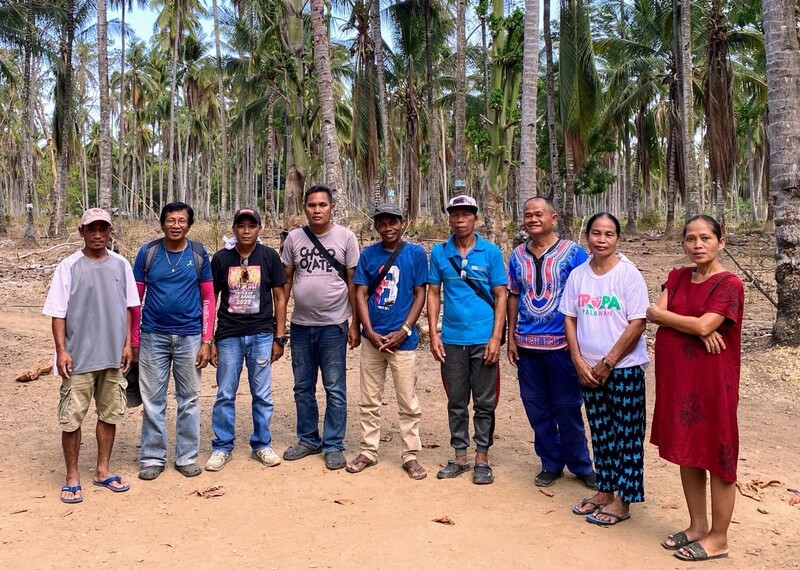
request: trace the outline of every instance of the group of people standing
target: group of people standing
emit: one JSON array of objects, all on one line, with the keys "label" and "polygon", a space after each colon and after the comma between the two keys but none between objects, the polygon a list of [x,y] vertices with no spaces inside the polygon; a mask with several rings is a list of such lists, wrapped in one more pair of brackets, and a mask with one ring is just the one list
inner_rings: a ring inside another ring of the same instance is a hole
[{"label": "group of people standing", "polygon": [[[355,234],[332,221],[332,189],[317,184],[303,195],[307,225],[289,232],[279,253],[260,242],[261,218],[256,208],[242,208],[233,215],[233,236],[211,259],[203,246],[186,238],[193,221],[192,207],[179,202],[165,205],[160,219],[164,237],[141,246],[133,266],[106,248],[113,227],[105,210],[88,209],[79,226],[86,246],[58,264],[43,312],[52,318],[57,370],[62,379],[59,413],[67,475],[60,499],[70,503],[83,501],[77,464],[82,422],[93,396],[96,400],[98,455],[93,483],[121,493],[130,485],[108,468],[115,429],[125,412],[125,371],[138,360],[143,416],[139,479],[156,479],[167,465],[166,400],[170,370],[174,378],[177,409],[174,468],[189,478],[200,474],[200,371],[209,363],[216,367],[217,397],[212,410],[213,449],[204,469],[219,472],[232,457],[235,439],[235,397],[245,364],[252,397],[252,457],[269,468],[282,462],[272,446],[271,364],[282,357],[290,338],[298,440],[281,455],[288,462],[323,453],[325,467],[359,473],[378,463],[383,392],[390,368],[398,402],[402,468],[412,480],[425,479],[428,471],[419,463],[421,409],[416,393],[417,324],[426,301],[431,353],[441,366],[454,457],[436,473],[439,479],[455,478],[471,470],[475,485],[495,482],[489,458],[500,386],[500,356],[506,342],[508,360],[517,370],[522,402],[535,436],[534,449],[542,464],[534,485],[551,486],[568,470],[596,493],[575,503],[572,512],[597,525],[611,526],[630,519],[630,505],[644,500],[645,368],[649,362],[643,335],[647,319],[659,326],[655,349],[657,393],[651,438],[663,458],[679,465],[691,524],[661,543],[683,561],[727,556],[727,532],[733,510],[738,450],[737,410],[743,291],[742,281],[724,269],[717,258],[725,243],[718,223],[708,216],[694,216],[683,229],[683,248],[695,265],[671,271],[655,304],[650,304],[646,284],[635,265],[617,250],[621,232],[618,220],[608,212],[592,215],[585,228],[589,252],[554,233],[557,215],[549,200],[537,196],[525,202],[523,224],[530,239],[514,249],[506,266],[500,249],[477,234],[478,205],[471,196],[455,196],[447,205],[451,237],[432,248],[429,262],[423,247],[402,240],[406,222],[399,207],[383,203],[373,214],[380,240],[360,251]],[[345,456],[346,400],[346,351],[360,346],[360,451],[350,462]],[[321,431],[316,391],[319,375],[327,399]],[[709,526],[706,505],[706,473],[711,479],[712,520]],[[470,402],[473,410],[474,461],[470,464]],[[584,405],[590,428],[593,459],[586,438],[582,412]],[[287,301],[293,293],[294,306],[287,336]]]}]

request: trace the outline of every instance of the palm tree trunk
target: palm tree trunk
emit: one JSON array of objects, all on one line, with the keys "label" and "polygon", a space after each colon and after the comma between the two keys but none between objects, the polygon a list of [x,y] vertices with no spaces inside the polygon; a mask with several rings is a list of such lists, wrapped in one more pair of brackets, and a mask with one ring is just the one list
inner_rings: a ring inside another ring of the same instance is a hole
[{"label": "palm tree trunk", "polygon": [[311,0],[311,16],[313,32],[313,47],[319,93],[319,100],[321,109],[322,135],[322,141],[326,175],[326,180],[333,190],[337,205],[335,211],[338,221],[347,219],[347,191],[342,185],[342,175],[335,121],[335,115],[333,102],[332,79],[328,31],[324,14],[324,0]]},{"label": "palm tree trunk", "polygon": [[[118,157],[118,182],[121,190],[124,183],[125,146],[124,142],[125,134],[125,98],[126,88],[125,83],[126,61],[126,11],[128,0],[122,0],[121,5],[121,16],[120,20],[121,30],[120,63],[120,81],[118,130],[119,128]],[[130,193],[135,195],[136,191],[135,186],[131,186]],[[107,57],[104,58],[106,69],[106,78],[108,77],[107,66]],[[132,163],[132,170],[135,170],[135,159]],[[99,22],[99,5],[98,7],[98,24]],[[106,0],[98,0],[98,6],[100,2]],[[113,172],[109,174],[113,178]],[[108,171],[112,172],[110,166]],[[133,132],[136,133],[135,126]]]},{"label": "palm tree trunk", "polygon": [[519,167],[520,188],[517,207],[518,219],[522,220],[523,202],[536,195],[536,162],[537,150],[536,133],[538,62],[538,23],[539,13],[538,0],[525,0],[524,33],[525,40],[524,45],[521,96],[521,129]]},{"label": "palm tree trunk", "polygon": [[[98,196],[98,206],[107,210],[111,208],[112,169],[111,158],[110,109],[107,47],[108,49],[106,4],[106,0],[97,0],[96,4],[97,8],[98,70],[100,113],[100,184]],[[120,158],[119,182],[122,182],[122,158]],[[120,114],[120,125],[124,122],[122,114]],[[120,138],[120,150],[124,147]],[[122,90],[124,94],[124,84]]]},{"label": "palm tree trunk", "polygon": [[73,70],[72,57],[75,29],[75,7],[74,0],[66,0],[60,50],[60,54],[63,67],[60,86],[61,90],[60,103],[63,107],[60,119],[60,145],[58,145],[58,175],[56,183],[53,208],[50,219],[49,228],[50,235],[62,235],[66,233],[64,214],[72,146],[72,129],[74,113],[73,104]]},{"label": "palm tree trunk", "polygon": [[427,81],[426,94],[427,117],[429,149],[429,193],[431,200],[431,213],[434,220],[440,219],[442,214],[439,168],[438,131],[438,123],[434,108],[433,67],[433,55],[431,51],[431,13],[430,0],[425,0],[425,34],[426,56],[426,77]]},{"label": "palm tree trunk", "polygon": [[777,254],[775,274],[778,298],[777,316],[772,332],[773,341],[793,346],[800,346],[800,170],[797,166],[797,150],[800,146],[800,36],[798,32],[796,0],[763,0],[769,113],[768,139],[770,143],[770,173],[772,193],[775,198],[775,231]]},{"label": "palm tree trunk", "polygon": [[[454,142],[455,158],[455,180],[460,181],[466,181],[466,145],[465,134],[466,110],[466,0],[456,0],[457,4],[456,23],[456,87],[454,108],[455,138]],[[458,183],[454,186],[455,194],[464,193],[465,187]]]},{"label": "palm tree trunk", "polygon": [[175,36],[172,40],[171,81],[169,130],[168,135],[169,152],[168,151],[167,198],[168,203],[174,201],[174,185],[175,149],[178,142],[175,138],[176,132],[177,79],[178,51],[181,20],[180,14],[177,15],[177,30],[174,32]]},{"label": "palm tree trunk", "polygon": [[559,170],[559,158],[555,104],[554,66],[550,11],[552,0],[543,0],[543,28],[546,56],[546,79],[547,119],[550,161],[550,186],[549,197],[553,201],[557,211],[563,215],[563,209],[559,210],[557,200],[561,193],[561,186]]},{"label": "palm tree trunk", "polygon": [[221,60],[221,47],[219,25],[218,5],[217,0],[212,0],[212,7],[214,26],[214,35],[216,59],[217,94],[219,107],[220,120],[221,165],[219,206],[217,210],[218,219],[227,217],[228,193],[228,135],[227,112],[225,102],[224,87]]},{"label": "palm tree trunk", "polygon": [[[385,72],[383,49],[383,43],[381,29],[380,0],[370,0],[370,34],[373,44],[375,62],[377,77],[382,138],[379,170],[380,174],[379,191],[382,195],[382,189],[391,185],[390,180],[393,176],[389,164],[389,144],[390,146],[387,104]],[[380,200],[380,196],[376,201]]]},{"label": "palm tree trunk", "polygon": [[700,199],[696,176],[694,137],[693,80],[691,49],[690,0],[680,0],[680,49],[677,53],[680,57],[679,78],[681,89],[680,105],[682,137],[682,146],[684,158],[683,176],[686,190],[685,211],[685,220],[700,212]]},{"label": "palm tree trunk", "polygon": [[24,240],[35,242],[35,235],[33,211],[33,182],[32,175],[33,158],[32,105],[31,88],[32,80],[32,65],[34,45],[35,15],[35,0],[28,0],[26,7],[26,24],[24,41],[23,58],[22,131],[21,158],[23,177],[22,185],[25,202],[25,223],[23,233]]}]

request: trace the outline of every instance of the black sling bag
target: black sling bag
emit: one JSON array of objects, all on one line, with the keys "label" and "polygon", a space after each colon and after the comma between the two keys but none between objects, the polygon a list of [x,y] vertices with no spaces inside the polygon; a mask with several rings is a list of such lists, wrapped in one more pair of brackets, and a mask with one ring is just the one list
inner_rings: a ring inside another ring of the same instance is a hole
[{"label": "black sling bag", "polygon": [[333,257],[330,253],[321,243],[317,237],[306,224],[303,229],[308,238],[313,244],[315,248],[328,262],[336,271],[340,278],[348,285],[348,281],[347,270],[344,264],[343,264]]},{"label": "black sling bag", "polygon": [[[475,292],[478,297],[489,305],[494,312],[495,304],[493,298],[486,294],[486,292],[466,274],[466,267],[463,271],[465,272],[463,281]],[[462,270],[458,265],[453,258],[447,258],[458,275],[460,275]],[[501,341],[501,345],[506,344],[506,326],[504,323]]]},{"label": "black sling bag", "polygon": [[402,249],[406,246],[406,241],[400,241],[391,255],[385,263],[382,269],[374,279],[369,284],[367,292],[367,298],[371,297],[375,292],[380,284],[393,266]]}]

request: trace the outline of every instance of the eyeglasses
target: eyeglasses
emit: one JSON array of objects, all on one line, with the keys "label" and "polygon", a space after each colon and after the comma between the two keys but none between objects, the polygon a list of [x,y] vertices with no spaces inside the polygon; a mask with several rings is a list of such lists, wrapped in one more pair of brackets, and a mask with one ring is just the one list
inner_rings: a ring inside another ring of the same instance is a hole
[{"label": "eyeglasses", "polygon": [[461,265],[460,278],[462,280],[466,280],[467,278],[467,274],[466,270],[468,263],[468,259],[464,257],[461,261]]},{"label": "eyeglasses", "polygon": [[249,279],[248,268],[248,258],[240,258],[241,274],[241,281],[246,283]]}]

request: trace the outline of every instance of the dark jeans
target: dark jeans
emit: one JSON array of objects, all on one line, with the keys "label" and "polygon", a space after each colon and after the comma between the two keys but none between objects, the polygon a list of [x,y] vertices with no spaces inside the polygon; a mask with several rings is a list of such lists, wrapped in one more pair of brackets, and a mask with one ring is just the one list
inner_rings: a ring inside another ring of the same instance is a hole
[{"label": "dark jeans", "polygon": [[[292,366],[294,377],[294,393],[297,412],[297,436],[300,441],[315,449],[321,447],[325,453],[344,450],[344,440],[346,428],[346,358],[348,321],[338,325],[318,326],[307,326],[291,323],[291,346]],[[324,418],[322,438],[319,431],[319,413],[316,395],[317,378],[320,371],[326,396],[326,408]]]},{"label": "dark jeans", "polygon": [[580,476],[587,475],[592,472],[592,468],[581,410],[583,399],[580,382],[567,350],[563,349],[548,351],[519,348],[518,373],[521,398],[531,426],[534,431],[534,450],[541,460],[542,468],[548,472],[559,473],[566,467],[573,473]]},{"label": "dark jeans", "polygon": [[446,356],[445,361],[441,366],[441,370],[444,387],[448,397],[448,414],[451,437],[451,444],[457,456],[465,455],[469,444],[469,403],[472,396],[473,412],[474,440],[477,452],[486,454],[492,444],[495,424],[495,411],[499,396],[499,364],[487,366],[483,358],[485,344],[465,346],[444,344]]}]

